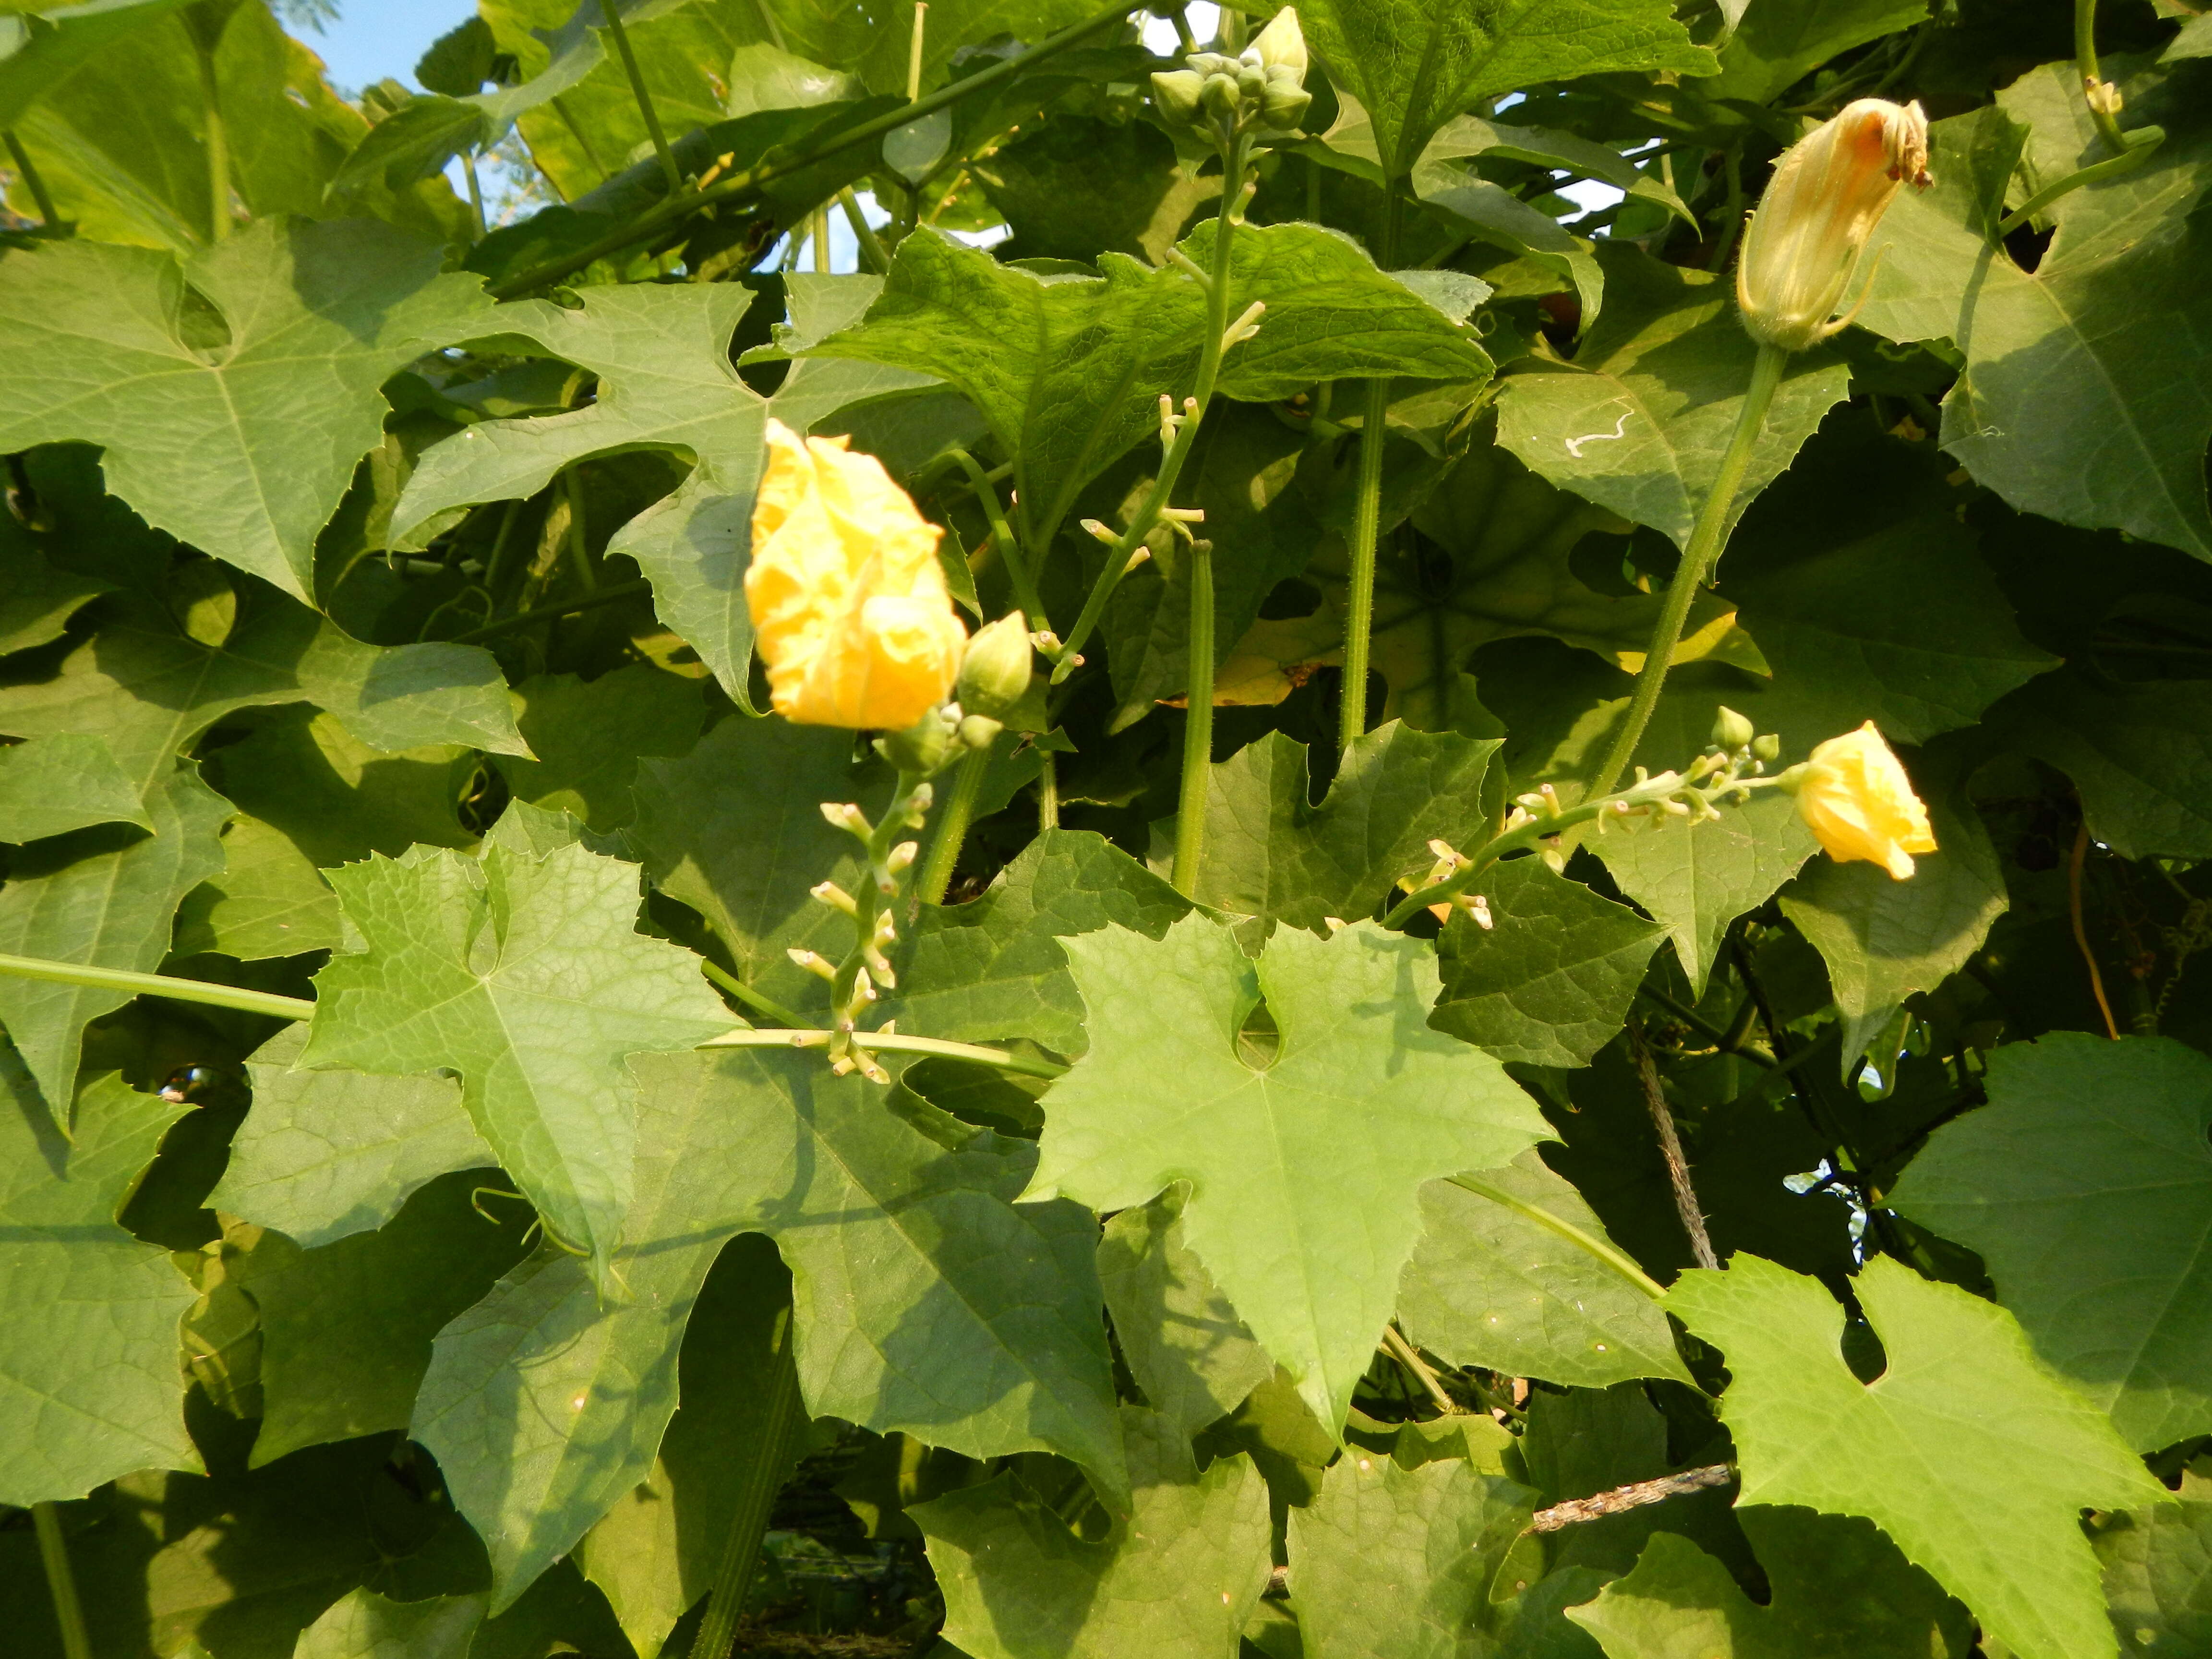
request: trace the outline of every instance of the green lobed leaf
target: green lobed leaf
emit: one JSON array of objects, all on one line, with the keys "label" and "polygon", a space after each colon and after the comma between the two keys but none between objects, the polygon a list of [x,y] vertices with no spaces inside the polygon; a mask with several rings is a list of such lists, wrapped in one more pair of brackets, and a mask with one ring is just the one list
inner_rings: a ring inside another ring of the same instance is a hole
[{"label": "green lobed leaf", "polygon": [[106,1074],[88,1081],[78,1099],[73,1139],[65,1139],[13,1053],[0,1047],[0,1393],[11,1427],[0,1449],[0,1500],[17,1506],[81,1498],[102,1483],[147,1466],[197,1468],[198,1459],[185,1428],[178,1322],[198,1297],[163,1252],[134,1239],[116,1223],[117,1212],[182,1109]]},{"label": "green lobed leaf", "polygon": [[1585,1066],[1619,1028],[1663,931],[1632,910],[1551,871],[1540,858],[1531,857],[1493,866],[1477,884],[1492,923],[1486,929],[1464,913],[1453,912],[1439,937],[1437,952],[1443,989],[1429,1023],[1505,1060],[1568,1066]]},{"label": "green lobed leaf", "polygon": [[155,252],[67,241],[0,261],[0,354],[56,364],[52,376],[13,376],[0,394],[0,449],[75,439],[100,443],[108,486],[152,523],[303,599],[311,594],[313,535],[337,509],[359,458],[379,442],[385,405],[377,388],[398,368],[478,325],[488,306],[476,278],[440,273],[439,249],[370,222],[300,222],[270,217],[258,222],[185,265]]},{"label": "green lobed leaf", "polygon": [[110,584],[92,574],[54,568],[31,546],[16,544],[0,529],[0,656],[34,647],[61,636],[70,617],[92,599],[110,589]]},{"label": "green lobed leaf", "polygon": [[143,788],[170,769],[173,758],[225,715],[240,708],[305,701],[327,710],[362,743],[384,752],[447,742],[511,754],[526,753],[496,659],[480,647],[440,643],[380,647],[357,642],[308,609],[251,582],[240,592],[237,620],[222,642],[212,646],[191,637],[162,605],[140,594],[110,602],[97,633],[66,656],[54,677],[7,686],[0,726],[25,738],[85,732],[105,737],[126,775]]},{"label": "green lobed leaf", "polygon": [[366,1589],[356,1589],[335,1603],[301,1635],[292,1659],[467,1659],[486,1611],[481,1596],[459,1596],[412,1601],[396,1601]]},{"label": "green lobed leaf", "polygon": [[1719,73],[1691,83],[1691,94],[1698,100],[1734,100],[1753,105],[1769,104],[1816,68],[1846,51],[1927,20],[1928,0],[1748,0],[1735,27],[1719,52]]},{"label": "green lobed leaf", "polygon": [[2212,856],[2212,694],[2202,681],[2167,681],[2134,686],[2103,680],[2069,666],[2031,682],[1990,711],[1988,724],[2011,744],[2061,769],[2075,782],[2094,838],[2126,858],[2171,857],[2194,860]]},{"label": "green lobed leaf", "polygon": [[301,1064],[311,1069],[332,1066],[401,1076],[441,1067],[460,1073],[464,1100],[484,1139],[555,1232],[575,1241],[603,1271],[616,1244],[630,1195],[636,1087],[624,1060],[640,1051],[688,1048],[728,1029],[729,1019],[687,951],[636,934],[636,867],[568,845],[538,856],[494,844],[480,861],[441,849],[416,848],[396,860],[379,857],[331,873],[359,950],[335,956],[317,976],[317,1012]]},{"label": "green lobed leaf", "polygon": [[1496,742],[1416,731],[1394,721],[1354,740],[1320,806],[1310,805],[1306,746],[1276,731],[1210,769],[1205,853],[1194,884],[1194,898],[1221,911],[1318,929],[1329,916],[1349,921],[1369,917],[1407,871],[1435,862],[1426,843],[1434,837],[1458,842],[1481,836],[1486,824],[1485,779]]},{"label": "green lobed leaf", "polygon": [[259,1310],[262,1420],[251,1462],[258,1468],[306,1446],[406,1427],[439,1330],[485,1297],[524,1253],[528,1207],[504,1190],[493,1170],[447,1175],[420,1188],[381,1228],[305,1249],[280,1233],[263,1232],[232,1274]]},{"label": "green lobed leaf", "polygon": [[965,1042],[1026,1038],[1064,1055],[1079,1054],[1086,1045],[1081,1002],[1059,940],[1114,927],[1158,938],[1193,908],[1189,901],[1102,836],[1085,830],[1042,830],[974,901],[956,906],[925,905],[912,930],[910,951],[900,970],[901,989],[890,1012],[910,1031]]},{"label": "green lobed leaf", "polygon": [[1199,1472],[1180,1433],[1139,1407],[1124,1407],[1122,1419],[1132,1454],[1134,1510],[1096,1543],[1079,1535],[1010,1474],[948,1493],[907,1511],[928,1539],[930,1562],[946,1603],[945,1640],[975,1659],[1110,1659],[1135,1651],[1167,1659],[1231,1659],[1270,1574],[1267,1486],[1246,1456],[1220,1457]]},{"label": "green lobed leaf", "polygon": [[[2212,1503],[2186,1494],[2182,1502],[2107,1517],[2097,1529],[2094,1544],[2103,1569],[2103,1589],[2122,1653],[2128,1655],[2193,1655],[2205,1651],[2212,1638]],[[2185,1493],[2192,1486],[2201,1492],[2201,1483],[2185,1480]]]},{"label": "green lobed leaf", "polygon": [[[157,969],[168,951],[173,917],[184,896],[222,867],[219,830],[230,808],[187,767],[154,784],[143,799],[154,831],[149,836],[133,824],[109,823],[45,841],[15,855],[0,892],[0,952],[144,973]],[[74,1093],[87,1024],[131,1002],[131,994],[11,975],[0,975],[0,1020],[49,1105],[65,1121]]]},{"label": "green lobed leaf", "polygon": [[447,1171],[490,1166],[496,1160],[467,1114],[459,1081],[441,1073],[392,1077],[335,1069],[301,1070],[293,1066],[308,1040],[305,1030],[295,1025],[257,1049],[246,1066],[253,1092],[253,1107],[232,1139],[228,1162],[208,1201],[212,1206],[283,1233],[308,1250],[387,1224],[416,1190]]},{"label": "green lobed leaf", "polygon": [[1966,357],[1965,369],[1944,401],[1942,442],[1983,483],[2022,510],[2090,527],[2111,527],[2212,558],[2212,514],[2207,507],[2202,459],[2212,416],[2202,364],[2208,300],[2196,276],[2206,257],[2207,222],[2197,209],[2212,177],[2212,144],[2197,99],[2172,71],[2126,76],[2127,125],[2161,124],[2170,136],[2145,162],[2122,176],[2070,191],[2042,212],[2056,232],[2031,272],[1994,241],[2016,164],[2040,187],[2107,155],[2087,118],[2078,75],[2068,63],[2033,70],[1999,95],[1998,104],[1936,123],[1931,131],[1932,190],[1900,199],[1884,219],[1882,239],[1893,244],[1860,319],[1866,328],[1900,342],[1948,337]]},{"label": "green lobed leaf", "polygon": [[1120,1352],[1149,1407],[1187,1437],[1222,1419],[1274,1375],[1274,1366],[1184,1239],[1181,1217],[1188,1193],[1178,1184],[1146,1204],[1122,1211],[1108,1220],[1098,1249],[1098,1272]]},{"label": "green lobed leaf", "polygon": [[[1505,379],[1499,395],[1498,441],[1541,476],[1637,523],[1648,525],[1684,546],[1715,481],[1748,381],[1756,349],[1738,322],[1729,286],[1719,277],[1663,264],[1625,244],[1605,242],[1598,256],[1607,280],[1607,308],[1583,338],[1571,365],[1534,360]],[[1792,458],[1848,390],[1849,369],[1835,354],[1818,349],[1790,358],[1727,520],[1731,525]]]},{"label": "green lobed leaf", "polygon": [[1480,0],[1468,5],[1451,0],[1389,0],[1380,4],[1353,3],[1353,0],[1313,0],[1299,12],[1305,32],[1336,82],[1352,94],[1374,118],[1378,152],[1386,174],[1403,178],[1434,132],[1478,101],[1534,84],[1615,70],[1674,70],[1691,76],[1711,72],[1714,60],[1708,49],[1695,46],[1661,0]]},{"label": "green lobed leaf", "polygon": [[516,689],[524,706],[518,724],[536,759],[501,758],[497,764],[514,798],[550,809],[568,811],[595,830],[605,831],[628,823],[635,812],[630,793],[640,757],[683,756],[696,743],[704,714],[701,684],[646,665],[632,665],[587,681],[567,674],[535,676]]},{"label": "green lobed leaf", "polygon": [[189,892],[179,908],[172,942],[173,952],[179,957],[214,952],[246,961],[261,961],[338,947],[343,939],[336,897],[309,857],[281,830],[242,813],[233,817],[222,830],[223,871]]},{"label": "green lobed leaf", "polygon": [[1827,1655],[1909,1654],[1938,1659],[1964,1659],[1972,1643],[1964,1611],[1900,1554],[1892,1541],[1863,1521],[1818,1515],[1793,1508],[1759,1506],[1741,1512],[1771,1589],[1769,1602],[1757,1605],[1741,1589],[1724,1565],[1677,1533],[1656,1532],[1631,1573],[1607,1584],[1594,1601],[1566,1609],[1565,1617],[1597,1637],[1609,1659],[1808,1659]]},{"label": "green lobed leaf", "polygon": [[1893,1208],[1982,1255],[2002,1304],[2017,1317],[2039,1356],[2102,1408],[2131,1445],[2148,1452],[2211,1431],[2212,1318],[2202,1288],[2212,1271],[2212,1060],[2171,1039],[2130,1037],[2116,1041],[2057,1030],[2033,1043],[2005,1044],[1989,1056],[1989,1106],[1938,1129],[1886,1199]]},{"label": "green lobed leaf", "polygon": [[[1039,1167],[1025,1198],[1068,1196],[1106,1212],[1146,1201],[1176,1180],[1191,1182],[1183,1235],[1267,1352],[1288,1370],[1316,1416],[1337,1433],[1390,1311],[1399,1273],[1417,1243],[1416,1194],[1426,1178],[1503,1163],[1547,1133],[1540,1115],[1491,1057],[1425,1027],[1420,1014],[1435,993],[1435,968],[1424,944],[1359,922],[1324,940],[1294,928],[1278,931],[1255,963],[1245,957],[1225,926],[1193,915],[1156,940],[1115,927],[1064,944],[1087,1012],[1091,1048],[1047,1093]],[[1272,1064],[1257,1067],[1239,1052],[1238,1035],[1263,996],[1279,1037]]]},{"label": "green lobed leaf", "polygon": [[[1662,1311],[1648,1294],[1566,1237],[1514,1211],[1447,1181],[1431,1181],[1420,1190],[1424,1233],[1401,1279],[1397,1310],[1408,1339],[1455,1366],[1480,1366],[1569,1386],[1598,1388],[1645,1376],[1689,1381]],[[1611,1243],[1600,1219],[1572,1186],[1530,1151],[1504,1167],[1481,1172],[1483,1179],[1603,1243]]]},{"label": "green lobed leaf", "polygon": [[127,823],[151,832],[155,828],[141,800],[139,789],[124,775],[105,738],[92,733],[71,733],[40,738],[0,749],[0,842],[24,842],[103,823]]},{"label": "green lobed leaf", "polygon": [[2026,1659],[2094,1659],[2118,1653],[2098,1589],[2095,1560],[2077,1522],[2082,1507],[2123,1509],[2163,1501],[2168,1495],[2128,1450],[2106,1417],[2038,1364],[2012,1316],[1955,1287],[1926,1281],[1890,1257],[1870,1261],[1853,1279],[1858,1300],[1887,1353],[1887,1370],[1871,1385],[1855,1377],[1841,1350],[1842,1310],[1819,1282],[1746,1255],[1724,1273],[1693,1269],[1671,1290],[1667,1305],[1696,1335],[1722,1349],[1733,1377],[1720,1410],[1736,1442],[1743,1503],[1792,1504],[1874,1520],[1912,1560],[1969,1606],[1985,1630]]},{"label": "green lobed leaf", "polygon": [[1291,1510],[1288,1522],[1291,1582],[1304,1652],[1314,1659],[1474,1659],[1496,1651],[1488,1637],[1490,1585],[1507,1551],[1528,1524],[1534,1494],[1510,1480],[1481,1473],[1464,1459],[1443,1458],[1413,1468],[1352,1449],[1328,1470],[1314,1504]]}]

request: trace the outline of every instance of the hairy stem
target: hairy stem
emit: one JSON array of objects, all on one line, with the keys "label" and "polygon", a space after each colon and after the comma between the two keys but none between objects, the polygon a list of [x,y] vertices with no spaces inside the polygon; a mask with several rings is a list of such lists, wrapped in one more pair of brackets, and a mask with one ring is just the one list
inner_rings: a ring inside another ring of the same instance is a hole
[{"label": "hairy stem", "polygon": [[56,205],[43,179],[15,132],[9,130],[0,134],[18,174],[30,193],[41,217],[43,227],[50,230],[58,228],[61,222]]},{"label": "hairy stem", "polygon": [[1126,18],[1129,8],[1118,4],[917,101],[845,131],[817,149],[783,159],[763,161],[706,188],[676,191],[607,235],[523,271],[487,289],[497,300],[526,295],[589,265],[595,260],[648,240],[661,228],[706,205],[757,192],[769,182],[805,171],[847,149],[878,140],[888,132],[1012,77],[1036,63],[1074,46],[1101,29]]},{"label": "hairy stem", "polygon": [[[1366,731],[1366,690],[1370,658],[1374,587],[1380,529],[1381,491],[1390,383],[1387,377],[1369,381],[1360,441],[1352,528],[1348,546],[1349,563],[1340,714],[1340,751],[1346,750]],[[1398,180],[1386,180],[1386,203],[1375,252],[1376,263],[1387,270],[1395,258],[1402,203]]]},{"label": "hairy stem", "polygon": [[1729,516],[1787,361],[1782,349],[1763,343],[1758,349],[1748,387],[1721,466],[1671,583],[1647,649],[1627,714],[1602,763],[1589,781],[1586,794],[1597,797],[1611,790],[1629,764],[1655,708],[1690,610],[1721,545]]},{"label": "hairy stem", "polygon": [[955,447],[949,454],[968,477],[975,497],[985,514],[1030,631],[1045,630],[1049,625],[1024,550],[1010,526],[992,478],[966,448]]},{"label": "hairy stem", "polygon": [[2087,108],[2101,138],[2116,151],[2124,152],[2129,149],[2129,142],[2119,128],[2114,112],[2100,107],[2100,100],[2096,94],[2103,82],[2094,38],[2097,6],[2096,0],[2074,0],[2074,43],[2077,68],[2087,97]]},{"label": "hairy stem", "polygon": [[1699,1267],[1714,1270],[1719,1267],[1692,1181],[1672,1113],[1664,1097],[1663,1088],[1638,1023],[1632,1019],[1626,1024],[1630,1049],[1665,1162],[1679,1217]]},{"label": "hairy stem", "polygon": [[1189,568],[1188,690],[1171,883],[1185,896],[1194,896],[1201,862],[1210,787],[1215,642],[1215,592],[1211,542],[1200,538],[1183,550]]},{"label": "hairy stem", "polygon": [[614,45],[672,196],[682,190],[683,179],[621,18],[618,0],[600,0],[607,33]]},{"label": "hairy stem", "polygon": [[779,1356],[754,1443],[755,1457],[740,1486],[704,1613],[690,1650],[690,1659],[727,1659],[749,1595],[775,1498],[781,1486],[802,1410],[795,1366],[791,1352],[792,1315],[787,1306],[776,1321],[773,1341]]},{"label": "hairy stem", "polygon": [[56,1504],[44,1501],[33,1506],[33,1521],[39,1549],[62,1639],[65,1659],[94,1659],[94,1653],[79,1598]]},{"label": "hairy stem", "polygon": [[960,762],[951,791],[940,816],[939,826],[917,885],[916,896],[926,903],[942,904],[956,868],[992,758],[988,748],[972,751]]}]

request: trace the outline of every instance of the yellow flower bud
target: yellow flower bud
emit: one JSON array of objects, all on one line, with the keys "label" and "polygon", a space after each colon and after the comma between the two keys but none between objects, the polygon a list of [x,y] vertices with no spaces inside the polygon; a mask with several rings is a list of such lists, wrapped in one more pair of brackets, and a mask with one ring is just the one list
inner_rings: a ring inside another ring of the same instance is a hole
[{"label": "yellow flower bud", "polygon": [[1255,61],[1264,68],[1285,67],[1292,70],[1301,82],[1309,70],[1309,54],[1295,7],[1285,6],[1247,46],[1244,55],[1248,61]]},{"label": "yellow flower bud", "polygon": [[1838,861],[1863,860],[1883,865],[1893,879],[1903,880],[1914,874],[1913,854],[1937,851],[1926,811],[1900,763],[1870,720],[1857,730],[1820,743],[1797,774],[1795,789],[1798,811],[1829,855]]},{"label": "yellow flower bud", "polygon": [[1790,350],[1802,350],[1840,331],[1850,319],[1832,317],[1857,267],[1867,241],[1903,182],[1927,186],[1928,122],[1917,102],[1903,106],[1875,98],[1855,100],[1782,156],[1746,232],[1737,272],[1737,296],[1744,325],[1755,339]]},{"label": "yellow flower bud", "polygon": [[803,438],[772,418],[766,430],[769,459],[757,495],[745,594],[776,711],[794,722],[904,731],[947,696],[957,674],[966,640],[935,554],[941,529],[926,520],[872,456],[848,453],[845,438]]}]

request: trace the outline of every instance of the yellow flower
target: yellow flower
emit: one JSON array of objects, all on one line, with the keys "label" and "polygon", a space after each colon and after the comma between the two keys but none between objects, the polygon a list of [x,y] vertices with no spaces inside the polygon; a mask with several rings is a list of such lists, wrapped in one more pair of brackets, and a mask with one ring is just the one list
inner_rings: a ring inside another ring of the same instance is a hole
[{"label": "yellow flower", "polygon": [[946,697],[955,682],[966,639],[936,557],[941,528],[925,520],[873,456],[849,453],[845,438],[803,438],[772,418],[767,427],[768,464],[757,495],[745,593],[776,711],[797,723],[904,730]]},{"label": "yellow flower", "polygon": [[1876,98],[1855,100],[1782,156],[1747,230],[1737,273],[1737,296],[1744,324],[1755,339],[1794,351],[1805,349],[1843,329],[1850,319],[1832,319],[1871,234],[1903,182],[1927,186],[1928,121],[1918,103],[1901,106]]},{"label": "yellow flower", "polygon": [[1903,880],[1914,874],[1914,854],[1937,851],[1924,804],[1917,797],[1903,767],[1870,720],[1859,729],[1818,744],[1801,772],[1796,792],[1798,811],[1829,855],[1838,861],[1863,860],[1883,865],[1893,879]]}]

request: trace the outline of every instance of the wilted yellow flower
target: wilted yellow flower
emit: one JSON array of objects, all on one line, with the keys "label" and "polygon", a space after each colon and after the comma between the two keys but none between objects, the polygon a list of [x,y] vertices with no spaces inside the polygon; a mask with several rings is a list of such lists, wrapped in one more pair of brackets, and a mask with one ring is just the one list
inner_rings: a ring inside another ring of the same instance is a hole
[{"label": "wilted yellow flower", "polygon": [[769,461],[757,495],[752,524],[752,556],[744,586],[776,711],[796,723],[903,730],[945,698],[955,681],[966,639],[936,558],[941,528],[927,521],[872,456],[849,453],[845,437],[805,439],[772,418],[767,427]]},{"label": "wilted yellow flower", "polygon": [[1818,744],[1798,774],[1796,793],[1799,812],[1830,856],[1839,861],[1864,860],[1883,865],[1893,879],[1905,880],[1914,873],[1913,854],[1937,851],[1925,806],[1915,793],[1906,772],[1870,720],[1859,729]]},{"label": "wilted yellow flower", "polygon": [[1745,326],[1757,340],[1790,350],[1804,350],[1847,325],[1832,319],[1871,234],[1903,182],[1927,186],[1928,120],[1917,102],[1902,106],[1877,98],[1855,100],[1782,156],[1747,230],[1737,273],[1737,296]]}]

